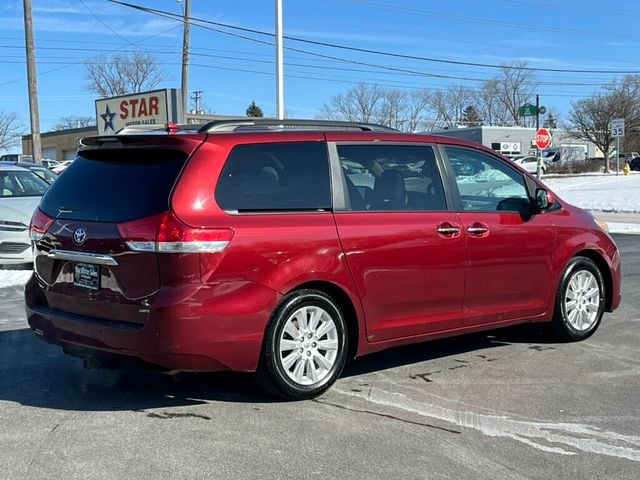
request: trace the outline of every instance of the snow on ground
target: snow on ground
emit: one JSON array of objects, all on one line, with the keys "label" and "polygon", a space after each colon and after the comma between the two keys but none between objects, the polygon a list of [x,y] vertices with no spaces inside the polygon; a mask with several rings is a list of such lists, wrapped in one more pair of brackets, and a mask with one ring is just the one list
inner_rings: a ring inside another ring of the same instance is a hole
[{"label": "snow on ground", "polygon": [[24,285],[32,274],[32,270],[6,270],[2,269],[0,272],[0,288],[10,287],[17,285]]},{"label": "snow on ground", "polygon": [[640,172],[633,172],[632,175],[585,175],[566,177],[555,177],[543,178],[543,182],[549,186],[560,198],[576,206],[589,210],[612,212],[640,213]]}]

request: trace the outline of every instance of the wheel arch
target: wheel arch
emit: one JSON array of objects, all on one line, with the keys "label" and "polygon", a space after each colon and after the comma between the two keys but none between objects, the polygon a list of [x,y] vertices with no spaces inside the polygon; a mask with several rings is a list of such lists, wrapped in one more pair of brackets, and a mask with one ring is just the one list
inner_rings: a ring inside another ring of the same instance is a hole
[{"label": "wheel arch", "polygon": [[611,311],[613,299],[613,279],[611,271],[607,262],[599,253],[593,250],[586,249],[576,253],[570,260],[576,257],[584,257],[589,259],[594,262],[603,277],[605,290],[605,311]]},{"label": "wheel arch", "polygon": [[296,286],[290,290],[287,294],[298,290],[311,289],[320,291],[330,296],[338,305],[343,315],[348,331],[348,358],[353,358],[357,355],[360,333],[360,327],[358,319],[358,314],[355,306],[348,294],[340,287],[333,283],[325,281],[311,281]]}]

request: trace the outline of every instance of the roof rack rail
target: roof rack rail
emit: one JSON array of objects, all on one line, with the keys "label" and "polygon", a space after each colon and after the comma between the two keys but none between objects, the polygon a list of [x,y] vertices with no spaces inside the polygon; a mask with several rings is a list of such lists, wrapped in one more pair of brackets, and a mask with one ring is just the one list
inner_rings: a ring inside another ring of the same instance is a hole
[{"label": "roof rack rail", "polygon": [[239,131],[292,130],[347,130],[370,131],[381,131],[396,132],[397,130],[381,125],[359,122],[324,120],[294,119],[277,119],[253,118],[251,119],[215,120],[208,123],[201,127],[198,131],[200,133],[227,133]]}]

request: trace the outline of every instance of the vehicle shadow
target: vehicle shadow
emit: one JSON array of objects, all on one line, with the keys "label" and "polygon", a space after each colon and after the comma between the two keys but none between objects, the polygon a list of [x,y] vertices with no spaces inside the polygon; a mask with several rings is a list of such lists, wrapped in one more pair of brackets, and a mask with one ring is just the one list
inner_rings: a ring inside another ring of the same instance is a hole
[{"label": "vehicle shadow", "polygon": [[[235,403],[270,403],[278,400],[262,392],[255,384],[251,374],[233,373],[214,373],[184,374],[172,377],[148,370],[137,369],[107,370],[85,370],[82,361],[64,354],[61,348],[41,341],[28,329],[0,331],[0,401],[15,402],[25,406],[74,411],[140,411],[150,409],[198,405],[215,401]],[[474,351],[505,346],[516,343],[548,343],[553,341],[540,326],[528,325],[397,348],[356,359],[347,365],[342,377],[350,377]]]},{"label": "vehicle shadow", "polygon": [[348,364],[343,373],[343,377],[355,376],[433,360],[481,350],[494,349],[514,344],[531,344],[533,349],[538,345],[558,343],[558,339],[550,334],[547,324],[524,324],[495,330],[426,342],[395,348],[358,358]]}]

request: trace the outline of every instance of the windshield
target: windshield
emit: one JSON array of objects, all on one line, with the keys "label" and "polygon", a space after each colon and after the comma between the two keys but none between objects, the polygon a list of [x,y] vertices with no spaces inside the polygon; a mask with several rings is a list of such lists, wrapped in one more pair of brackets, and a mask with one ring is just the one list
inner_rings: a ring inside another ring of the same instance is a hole
[{"label": "windshield", "polygon": [[31,168],[32,172],[33,172],[40,177],[50,184],[52,183],[58,178],[57,175],[47,168],[39,168],[35,167],[37,168]]},{"label": "windshield", "polygon": [[0,198],[13,197],[42,196],[50,185],[31,171],[0,171]]}]

